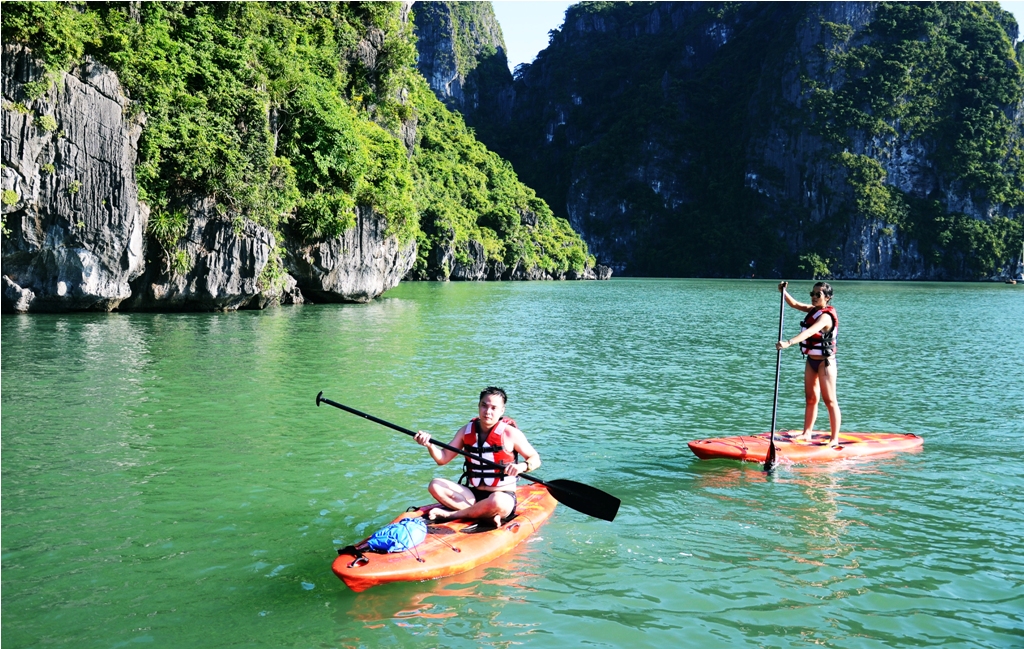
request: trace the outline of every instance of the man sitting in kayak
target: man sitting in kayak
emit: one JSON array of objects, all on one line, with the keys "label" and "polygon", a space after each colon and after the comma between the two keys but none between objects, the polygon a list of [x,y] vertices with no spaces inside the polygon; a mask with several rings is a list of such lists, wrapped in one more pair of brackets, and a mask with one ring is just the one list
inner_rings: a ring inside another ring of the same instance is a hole
[{"label": "man sitting in kayak", "polygon": [[[503,417],[507,400],[507,394],[499,387],[489,387],[481,392],[478,406],[479,416],[458,430],[449,445],[504,466],[504,471],[467,458],[461,482],[465,479],[465,485],[442,478],[434,478],[427,487],[431,495],[449,511],[436,508],[430,511],[429,519],[491,519],[497,527],[516,511],[516,476],[520,473],[537,470],[541,463],[539,455],[512,420]],[[430,444],[431,435],[420,430],[415,437],[416,442],[426,447],[437,465],[445,465],[459,455],[453,451]],[[523,455],[524,461],[519,462],[519,455]]]}]

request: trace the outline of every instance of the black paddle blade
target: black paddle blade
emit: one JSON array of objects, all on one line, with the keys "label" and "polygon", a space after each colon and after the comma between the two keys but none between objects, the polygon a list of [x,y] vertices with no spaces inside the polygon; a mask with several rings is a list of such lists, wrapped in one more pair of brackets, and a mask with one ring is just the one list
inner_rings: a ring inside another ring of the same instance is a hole
[{"label": "black paddle blade", "polygon": [[608,521],[613,521],[621,503],[620,499],[589,485],[565,479],[556,479],[543,482],[553,497],[559,502],[575,510],[593,517]]},{"label": "black paddle blade", "polygon": [[774,466],[776,462],[776,449],[773,438],[770,444],[769,450],[767,455],[763,470],[766,472],[770,472]]}]

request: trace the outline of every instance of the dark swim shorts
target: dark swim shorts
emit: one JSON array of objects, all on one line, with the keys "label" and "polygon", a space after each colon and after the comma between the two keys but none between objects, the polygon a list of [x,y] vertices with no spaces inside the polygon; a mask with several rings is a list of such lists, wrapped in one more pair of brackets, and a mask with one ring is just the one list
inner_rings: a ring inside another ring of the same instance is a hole
[{"label": "dark swim shorts", "polygon": [[[494,492],[470,487],[468,487],[472,493],[477,503],[489,497]],[[517,506],[517,496],[515,491],[505,491],[504,493],[511,495],[513,499],[513,507],[506,519],[510,518],[515,515]]]}]

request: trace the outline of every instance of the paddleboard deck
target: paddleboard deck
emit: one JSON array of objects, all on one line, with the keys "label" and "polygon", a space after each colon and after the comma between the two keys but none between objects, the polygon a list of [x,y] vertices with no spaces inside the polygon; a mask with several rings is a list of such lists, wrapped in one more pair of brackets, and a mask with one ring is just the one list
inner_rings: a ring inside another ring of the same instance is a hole
[{"label": "paddleboard deck", "polygon": [[[813,431],[812,442],[796,439],[801,431],[781,431],[775,433],[776,456],[778,461],[793,463],[826,462],[852,458],[872,456],[915,449],[923,446],[923,438],[913,434],[858,432],[839,434],[840,447],[832,449],[827,443],[830,437],[828,432]],[[705,439],[688,442],[689,449],[700,459],[731,459],[762,463],[766,460],[770,442],[770,432],[756,435]]]},{"label": "paddleboard deck", "polygon": [[[341,550],[332,565],[332,570],[353,591],[360,592],[376,585],[399,581],[424,581],[458,574],[490,561],[508,552],[535,533],[554,511],[557,502],[543,485],[530,484],[517,487],[517,515],[497,528],[486,529],[482,522],[469,520],[428,521],[428,533],[425,541],[408,551],[385,554],[370,552],[356,552],[352,546]],[[430,510],[441,505],[432,503],[399,515],[393,522],[406,518],[427,516]]]}]

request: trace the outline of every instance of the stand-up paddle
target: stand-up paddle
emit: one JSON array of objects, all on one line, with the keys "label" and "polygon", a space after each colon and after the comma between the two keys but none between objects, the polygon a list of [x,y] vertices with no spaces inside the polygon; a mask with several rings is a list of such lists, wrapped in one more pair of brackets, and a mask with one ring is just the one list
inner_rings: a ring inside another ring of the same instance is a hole
[{"label": "stand-up paddle", "polygon": [[[551,495],[559,502],[575,510],[593,517],[608,521],[613,521],[621,503],[619,499],[605,492],[588,485],[570,480],[558,479],[547,481],[541,480],[526,473],[521,473],[517,476],[547,487]],[[324,403],[414,437],[416,432],[399,426],[323,397],[322,391],[316,396],[316,406]],[[444,443],[431,439],[430,443],[467,457],[472,457],[477,461],[492,468],[503,469],[502,465],[468,453]]]},{"label": "stand-up paddle", "polygon": [[[771,428],[769,449],[765,460],[764,469],[765,472],[770,472],[776,463],[776,450],[774,434],[775,433],[779,390],[781,357],[781,350],[777,349],[774,395]],[[782,342],[785,302],[785,289],[788,285],[788,282],[782,282],[782,288],[780,291],[780,311],[778,341]]]}]

